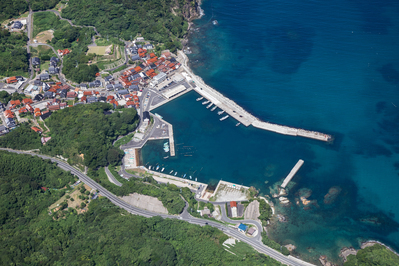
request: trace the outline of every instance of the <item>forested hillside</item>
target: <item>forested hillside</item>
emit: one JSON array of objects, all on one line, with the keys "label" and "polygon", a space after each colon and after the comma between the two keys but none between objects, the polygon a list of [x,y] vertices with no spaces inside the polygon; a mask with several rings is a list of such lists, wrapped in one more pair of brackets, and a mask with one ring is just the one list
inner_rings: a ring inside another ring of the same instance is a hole
[{"label": "forested hillside", "polygon": [[46,10],[54,8],[60,1],[61,0],[30,0],[29,3],[33,11]]},{"label": "forested hillside", "polygon": [[28,38],[24,33],[11,34],[7,29],[0,29],[0,75],[6,76],[21,75],[27,72],[29,63],[28,56],[26,48],[22,48],[26,45]]},{"label": "forested hillside", "polygon": [[21,14],[27,11],[28,11],[28,5],[27,1],[23,0],[4,0],[0,1],[0,22],[4,21],[6,19],[17,17]]},{"label": "forested hillside", "polygon": [[[27,155],[19,155],[0,151],[0,260],[2,265],[185,265],[280,265],[279,263],[255,251],[246,244],[241,244],[245,248],[242,254],[235,256],[225,251],[222,243],[228,237],[220,231],[209,226],[203,227],[183,222],[177,219],[148,218],[132,215],[114,205],[105,198],[94,200],[86,213],[78,215],[73,208],[62,210],[65,218],[56,220],[48,213],[48,207],[58,199],[64,192],[61,188],[74,180],[70,174],[61,170],[51,162]],[[51,188],[45,191],[42,187]]]},{"label": "forested hillside", "polygon": [[89,105],[79,105],[54,112],[46,121],[46,125],[50,128],[50,136],[53,138],[43,146],[42,151],[53,156],[58,155],[68,158],[70,163],[74,164],[79,162],[84,159],[83,163],[91,169],[95,169],[100,166],[113,165],[120,162],[123,154],[123,152],[117,148],[113,147],[112,143],[118,136],[127,134],[136,128],[138,121],[136,110],[133,108],[118,110],[109,115],[103,113],[113,108],[110,104],[102,103],[94,103]]},{"label": "forested hillside", "polygon": [[67,8],[63,9],[62,16],[72,20],[80,25],[90,25],[95,26],[102,36],[119,37],[126,40],[133,38],[140,32],[145,39],[165,44],[166,48],[173,50],[180,48],[181,45],[177,38],[181,38],[186,33],[188,25],[178,8],[176,11],[176,15],[172,14],[171,9],[179,2],[170,0],[149,0],[145,1],[133,0],[87,0],[83,1],[77,0],[70,0]]},{"label": "forested hillside", "polygon": [[383,246],[376,243],[375,245],[367,247],[358,251],[356,256],[354,255],[349,255],[347,259],[349,259],[344,264],[344,266],[375,266],[373,265],[384,266],[399,265],[399,256],[398,256]]}]

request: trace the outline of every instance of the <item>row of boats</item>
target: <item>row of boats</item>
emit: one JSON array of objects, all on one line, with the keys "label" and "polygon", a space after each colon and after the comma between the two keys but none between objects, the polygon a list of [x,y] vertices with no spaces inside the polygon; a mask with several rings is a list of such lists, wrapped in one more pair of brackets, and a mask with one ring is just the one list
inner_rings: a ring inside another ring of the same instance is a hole
[{"label": "row of boats", "polygon": [[164,142],[164,148],[163,148],[165,152],[169,152],[170,149],[169,144],[167,141],[165,144]]},{"label": "row of boats", "polygon": [[[212,107],[211,112],[212,111],[216,110],[217,106],[215,105],[213,108],[212,105],[214,105],[211,101],[207,100],[203,102],[202,101],[202,105],[204,105],[209,104],[205,107],[208,109]],[[230,115],[226,115],[218,120],[222,121],[228,118],[229,116]],[[200,97],[196,99],[196,101],[200,101],[204,99],[204,97]],[[224,113],[226,111],[222,110],[218,112],[218,115],[220,115]],[[236,126],[238,126],[237,124]]]},{"label": "row of boats", "polygon": [[[150,167],[149,165],[148,169],[151,170],[155,171],[159,171],[160,167],[160,165],[157,165],[155,168],[155,165],[153,170],[151,165]],[[186,175],[188,179],[189,177],[191,181],[192,180],[192,176],[191,175],[187,176],[187,174],[185,174],[181,177],[184,178],[186,178]],[[173,175],[174,170],[171,170],[169,174],[169,175]],[[163,167],[160,171],[160,172],[164,172],[165,168]],[[177,176],[178,172],[176,171],[174,174],[174,176]],[[197,181],[197,178],[195,178],[195,181]]]}]

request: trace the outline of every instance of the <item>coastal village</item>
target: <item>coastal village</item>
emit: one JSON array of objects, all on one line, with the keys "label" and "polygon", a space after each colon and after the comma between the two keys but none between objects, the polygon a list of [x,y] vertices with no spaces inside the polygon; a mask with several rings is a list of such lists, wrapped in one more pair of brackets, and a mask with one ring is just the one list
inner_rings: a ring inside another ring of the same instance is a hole
[{"label": "coastal village", "polygon": [[[11,100],[5,104],[0,103],[0,136],[8,134],[22,123],[28,122],[32,131],[41,135],[42,146],[51,139],[46,121],[53,113],[66,108],[100,102],[112,104],[114,113],[123,108],[135,108],[140,118],[139,126],[120,147],[125,155],[118,173],[121,178],[143,177],[149,173],[159,184],[173,184],[180,188],[188,187],[195,194],[195,198],[198,202],[195,215],[204,218],[208,222],[216,221],[225,224],[228,229],[226,233],[237,232],[247,239],[259,242],[270,221],[285,223],[287,218],[276,213],[272,198],[276,198],[279,205],[288,207],[291,203],[287,197],[291,181],[304,163],[301,159],[282,181],[270,187],[271,197],[257,197],[257,189],[220,180],[215,189],[210,189],[206,183],[198,182],[195,177],[178,175],[176,171],[166,171],[158,165],[144,165],[140,160],[140,149],[150,140],[165,140],[164,149],[166,158],[176,156],[176,150],[172,126],[153,110],[193,90],[199,94],[197,101],[212,112],[216,110],[220,121],[233,118],[237,120],[236,126],[251,126],[285,135],[305,137],[325,142],[333,141],[333,137],[327,134],[263,122],[247,112],[235,103],[208,86],[188,68],[186,55],[180,50],[175,54],[166,49],[156,55],[154,44],[139,36],[124,46],[126,61],[120,71],[101,71],[96,74],[96,79],[91,82],[78,84],[66,80],[62,73],[62,59],[70,54],[70,49],[58,49],[56,56],[51,57],[44,70],[40,57],[32,57],[29,62],[35,70],[35,79],[28,79],[22,76],[6,77],[0,89],[21,95],[22,100]],[[120,198],[133,206],[157,213],[167,215],[168,211],[157,198],[136,194]],[[83,213],[85,204],[103,194],[93,187],[79,181],[73,184],[71,194],[76,206],[82,206],[79,213]],[[308,200],[312,192],[303,188],[296,198],[294,204],[308,208],[316,206],[317,202]],[[332,187],[325,196],[324,204],[329,204],[335,200],[342,190],[338,187]],[[231,237],[223,243],[226,251],[235,254],[231,251],[238,241],[237,237]],[[66,196],[49,207],[50,213],[59,211]],[[112,173],[106,171],[109,181],[118,186],[123,186]],[[16,30],[22,30],[26,22],[14,21],[12,28]],[[288,255],[295,262],[289,265],[312,265]],[[346,249],[342,251],[344,258],[357,252],[352,249]],[[295,246],[291,244],[281,246],[277,244],[279,249],[295,250]],[[322,255],[319,260],[324,265],[333,265]],[[261,213],[270,212],[268,219],[261,220]],[[134,64],[126,64],[127,60]]]}]

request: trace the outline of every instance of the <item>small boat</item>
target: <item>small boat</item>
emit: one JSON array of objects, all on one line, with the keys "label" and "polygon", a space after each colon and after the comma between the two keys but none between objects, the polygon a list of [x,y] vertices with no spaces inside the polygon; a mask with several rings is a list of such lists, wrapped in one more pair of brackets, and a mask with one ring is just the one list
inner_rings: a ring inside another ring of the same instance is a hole
[{"label": "small boat", "polygon": [[161,172],[163,172],[165,168],[162,168]]},{"label": "small boat", "polygon": [[169,156],[165,156],[167,157],[162,157],[165,159],[169,158]]},{"label": "small boat", "polygon": [[205,108],[209,109],[213,104],[212,102]]},{"label": "small boat", "polygon": [[211,101],[208,100],[204,102],[201,104],[203,105],[207,104]]},{"label": "small boat", "polygon": [[219,120],[222,121],[228,118],[230,116],[228,115],[227,115],[223,117]]},{"label": "small boat", "polygon": [[236,124],[236,127],[240,125],[240,122]]},{"label": "small boat", "polygon": [[178,175],[177,174],[177,172],[175,172],[174,176]]},{"label": "small boat", "polygon": [[212,23],[214,25],[218,25],[218,21],[217,20],[213,20]]},{"label": "small boat", "polygon": [[151,166],[149,166],[149,170],[151,170]]},{"label": "small boat", "polygon": [[156,170],[157,172],[160,167],[159,164],[156,168]]},{"label": "small boat", "polygon": [[225,111],[223,110],[221,111],[219,111],[218,114],[219,115],[223,114]]},{"label": "small boat", "polygon": [[170,173],[171,175],[173,173],[173,169]]},{"label": "small boat", "polygon": [[186,176],[186,174],[184,174],[183,178],[187,177]]},{"label": "small boat", "polygon": [[200,97],[196,99],[196,101],[200,101],[204,98],[202,97]]},{"label": "small boat", "polygon": [[191,180],[192,178],[191,174],[190,176],[189,176]]},{"label": "small boat", "polygon": [[210,110],[213,111],[218,107],[216,105]]},{"label": "small boat", "polygon": [[197,181],[197,178],[195,178],[195,181]]}]

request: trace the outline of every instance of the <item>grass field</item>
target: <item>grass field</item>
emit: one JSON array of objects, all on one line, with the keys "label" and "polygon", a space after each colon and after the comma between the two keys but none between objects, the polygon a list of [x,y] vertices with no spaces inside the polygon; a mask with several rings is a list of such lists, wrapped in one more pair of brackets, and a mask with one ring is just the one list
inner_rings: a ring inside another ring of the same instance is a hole
[{"label": "grass field", "polygon": [[116,141],[114,145],[115,147],[119,147],[119,146],[127,144],[132,138],[134,135],[134,133],[131,133],[127,135]]},{"label": "grass field", "polygon": [[95,53],[97,55],[105,55],[105,52],[109,46],[90,46],[88,51],[87,50],[87,54],[91,53]]}]

